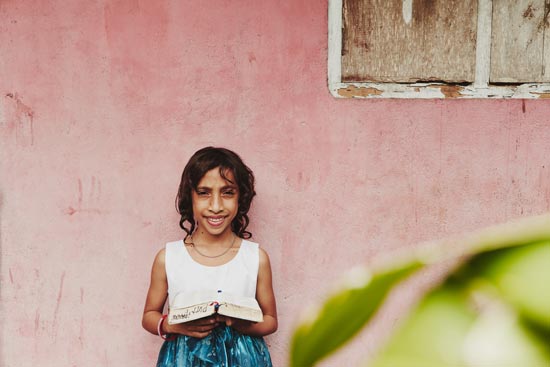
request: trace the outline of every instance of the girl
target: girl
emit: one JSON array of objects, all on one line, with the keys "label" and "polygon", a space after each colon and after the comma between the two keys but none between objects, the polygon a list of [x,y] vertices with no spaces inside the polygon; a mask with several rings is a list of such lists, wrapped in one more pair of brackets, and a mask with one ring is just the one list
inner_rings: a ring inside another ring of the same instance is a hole
[{"label": "girl", "polygon": [[[177,211],[181,215],[180,226],[187,234],[183,240],[169,243],[157,254],[152,267],[151,282],[147,296],[142,321],[143,328],[152,333],[160,335],[165,341],[158,356],[157,367],[189,367],[272,366],[269,352],[262,337],[277,331],[277,316],[270,264],[267,253],[256,244],[248,240],[252,234],[246,230],[249,223],[248,212],[255,193],[253,173],[234,152],[223,148],[206,147],[196,152],[191,158],[184,169],[176,200]],[[171,325],[165,322],[166,316],[162,313],[167,297],[169,305],[178,292],[209,291],[215,292],[220,289],[240,296],[256,298],[264,315],[263,321],[256,323],[217,315],[189,322]]]}]

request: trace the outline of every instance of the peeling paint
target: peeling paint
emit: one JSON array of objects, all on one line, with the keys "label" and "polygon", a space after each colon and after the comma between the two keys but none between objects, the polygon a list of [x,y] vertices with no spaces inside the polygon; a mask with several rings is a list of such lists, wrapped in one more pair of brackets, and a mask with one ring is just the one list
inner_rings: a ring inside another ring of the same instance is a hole
[{"label": "peeling paint", "polygon": [[358,87],[351,85],[346,88],[338,89],[338,93],[340,96],[349,98],[352,97],[366,97],[370,96],[381,95],[384,91],[371,87]]},{"label": "peeling paint", "polygon": [[431,88],[438,88],[445,97],[446,98],[459,98],[463,96],[461,91],[465,90],[463,86],[455,85],[429,85],[426,87]]},{"label": "peeling paint", "polygon": [[546,93],[543,93],[533,92],[530,94],[536,95],[539,97],[537,98],[544,99],[550,99],[550,92]]},{"label": "peeling paint", "polygon": [[416,83],[412,84],[392,83],[336,83],[329,86],[332,96],[339,98],[416,98],[420,99],[459,98],[464,99],[481,98],[504,99],[529,99],[550,98],[550,83],[529,83],[518,85],[496,85],[478,86],[473,84],[463,85],[436,83]]},{"label": "peeling paint", "polygon": [[464,89],[464,87],[457,85],[442,85],[441,87],[440,85],[440,90],[446,98],[458,98],[462,97],[462,93],[461,93]]},{"label": "peeling paint", "polygon": [[413,5],[413,0],[403,0],[402,9],[403,19],[406,24],[410,24],[412,19]]}]

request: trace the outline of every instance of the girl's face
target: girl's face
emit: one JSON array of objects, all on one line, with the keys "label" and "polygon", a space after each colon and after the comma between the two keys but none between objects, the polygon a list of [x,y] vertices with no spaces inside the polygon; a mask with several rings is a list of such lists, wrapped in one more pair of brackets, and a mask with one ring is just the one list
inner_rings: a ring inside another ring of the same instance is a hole
[{"label": "girl's face", "polygon": [[213,236],[221,236],[231,231],[231,224],[238,211],[238,202],[239,196],[238,187],[233,173],[229,170],[225,171],[226,180],[220,175],[219,168],[214,168],[206,173],[199,182],[196,189],[192,191],[193,214],[199,230]]}]

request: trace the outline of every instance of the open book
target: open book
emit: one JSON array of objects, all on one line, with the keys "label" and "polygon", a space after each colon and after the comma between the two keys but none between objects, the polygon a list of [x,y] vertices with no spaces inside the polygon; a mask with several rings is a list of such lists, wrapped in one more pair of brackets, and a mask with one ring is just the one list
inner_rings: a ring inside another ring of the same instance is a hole
[{"label": "open book", "polygon": [[182,323],[210,316],[216,313],[226,316],[236,318],[257,322],[263,321],[263,315],[258,303],[255,298],[249,298],[236,296],[219,291],[212,293],[206,292],[178,293],[169,308],[168,319],[169,324],[173,324]]}]

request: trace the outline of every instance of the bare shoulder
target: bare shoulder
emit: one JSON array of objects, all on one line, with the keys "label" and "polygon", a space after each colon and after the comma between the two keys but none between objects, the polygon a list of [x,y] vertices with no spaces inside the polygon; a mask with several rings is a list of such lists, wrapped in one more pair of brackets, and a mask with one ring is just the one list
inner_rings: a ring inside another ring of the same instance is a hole
[{"label": "bare shoulder", "polygon": [[165,255],[166,249],[164,248],[160,249],[155,257],[154,263],[156,264],[163,265],[165,264]]},{"label": "bare shoulder", "polygon": [[269,256],[266,250],[264,249],[260,246],[259,249],[259,257],[260,265],[262,265],[269,264],[270,260],[269,261]]},{"label": "bare shoulder", "polygon": [[159,250],[155,257],[152,267],[152,271],[153,275],[158,274],[156,275],[161,275],[165,276],[165,248],[161,248],[163,249]]}]

